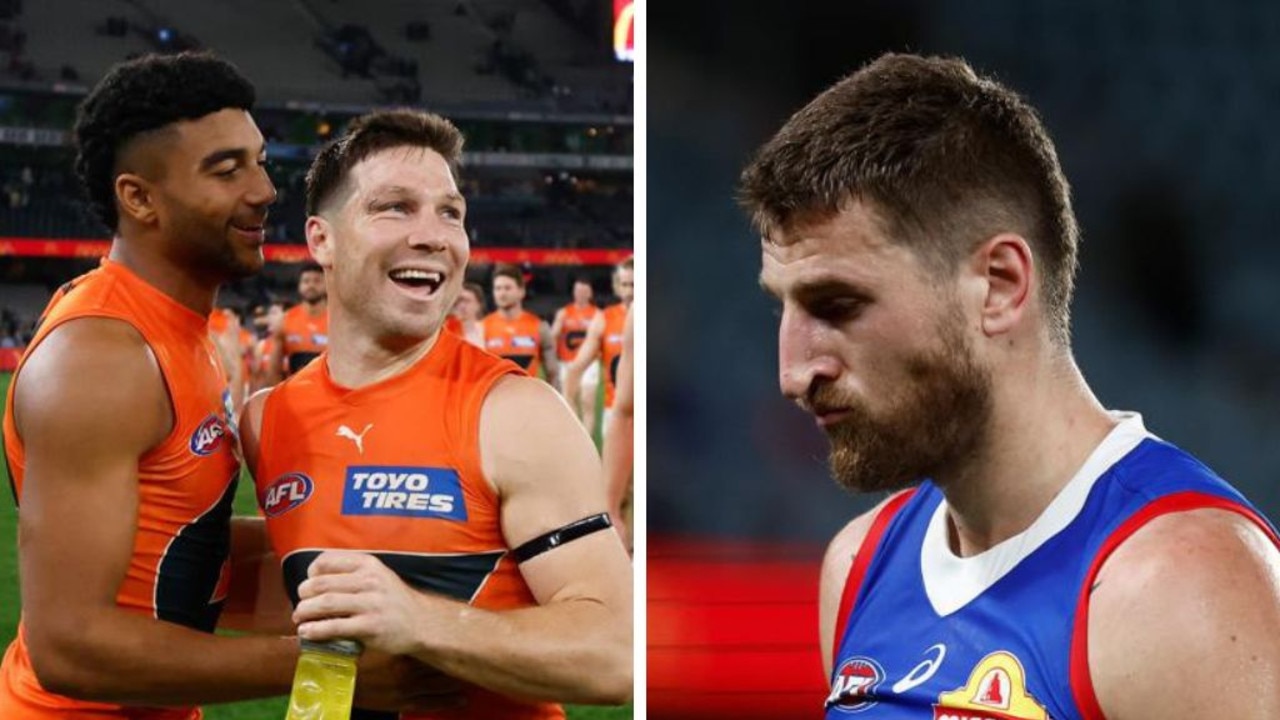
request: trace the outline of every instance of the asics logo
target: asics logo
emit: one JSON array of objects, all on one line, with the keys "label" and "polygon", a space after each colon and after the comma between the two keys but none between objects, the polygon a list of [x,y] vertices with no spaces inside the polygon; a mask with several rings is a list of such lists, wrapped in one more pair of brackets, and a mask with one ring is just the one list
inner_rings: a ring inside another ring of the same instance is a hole
[{"label": "asics logo", "polygon": [[893,685],[892,689],[894,693],[901,694],[924,683],[932,677],[937,671],[946,654],[946,644],[939,643],[930,647],[925,653],[937,653],[932,657],[928,657],[916,666],[904,677]]}]

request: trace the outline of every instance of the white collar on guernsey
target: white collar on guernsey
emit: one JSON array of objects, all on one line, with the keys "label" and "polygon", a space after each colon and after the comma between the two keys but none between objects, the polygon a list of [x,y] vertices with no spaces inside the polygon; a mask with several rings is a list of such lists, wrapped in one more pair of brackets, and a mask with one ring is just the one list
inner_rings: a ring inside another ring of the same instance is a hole
[{"label": "white collar on guernsey", "polygon": [[1068,526],[1082,510],[1090,491],[1098,478],[1145,439],[1154,436],[1146,430],[1140,414],[1128,412],[1110,412],[1111,416],[1119,422],[1094,450],[1074,476],[1027,529],[987,550],[971,557],[958,557],[951,550],[948,539],[947,504],[944,497],[930,520],[921,546],[921,567],[925,591],[935,612],[944,617],[961,609],[993,585],[1048,540]]}]

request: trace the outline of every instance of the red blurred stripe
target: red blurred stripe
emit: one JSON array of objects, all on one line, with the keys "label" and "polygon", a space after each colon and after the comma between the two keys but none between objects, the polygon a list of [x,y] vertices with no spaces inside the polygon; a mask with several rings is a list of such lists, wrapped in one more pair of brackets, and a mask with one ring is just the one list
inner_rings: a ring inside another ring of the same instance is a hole
[{"label": "red blurred stripe", "polygon": [[817,593],[822,547],[813,545],[773,544],[689,538],[650,538],[647,567],[648,601],[648,718],[671,720],[750,719],[820,717],[826,691],[817,641]]},{"label": "red blurred stripe", "polygon": [[[628,249],[582,249],[568,250],[544,248],[473,248],[471,252],[471,264],[486,264],[505,263],[541,265],[612,265],[620,262],[633,253]],[[0,237],[0,256],[83,258],[96,258],[105,256],[110,250],[111,241],[100,239],[44,239]],[[312,259],[306,245],[273,245],[264,245],[264,255],[269,262],[304,262]]]}]

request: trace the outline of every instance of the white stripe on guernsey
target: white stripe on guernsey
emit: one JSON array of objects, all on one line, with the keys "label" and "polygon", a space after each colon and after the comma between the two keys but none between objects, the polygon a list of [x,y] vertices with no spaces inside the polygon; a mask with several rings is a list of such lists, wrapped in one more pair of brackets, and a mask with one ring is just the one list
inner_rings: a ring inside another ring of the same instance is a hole
[{"label": "white stripe on guernsey", "polygon": [[921,548],[921,569],[925,592],[935,612],[942,618],[962,609],[1006,575],[1034,551],[1069,525],[1080,513],[1092,488],[1099,477],[1147,438],[1155,438],[1145,428],[1139,413],[1112,412],[1112,417],[1120,421],[1090,455],[1080,469],[1035,521],[1024,531],[979,554],[969,557],[957,557],[951,549],[948,540],[947,504],[945,499],[940,503],[929,523]]}]

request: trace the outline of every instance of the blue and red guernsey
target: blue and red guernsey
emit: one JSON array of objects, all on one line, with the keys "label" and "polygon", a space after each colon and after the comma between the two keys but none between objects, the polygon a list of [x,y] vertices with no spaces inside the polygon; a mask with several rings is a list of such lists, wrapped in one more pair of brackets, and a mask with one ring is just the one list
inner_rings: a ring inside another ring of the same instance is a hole
[{"label": "blue and red guernsey", "polygon": [[1090,587],[1109,554],[1143,525],[1159,515],[1201,508],[1221,508],[1251,519],[1280,546],[1275,529],[1241,495],[1191,456],[1147,433],[1138,415],[1126,414],[1030,528],[975,557],[959,558],[949,548],[945,499],[932,482],[893,498],[880,512],[857,555],[845,588],[836,630],[833,669],[826,706],[826,719],[865,718],[915,720],[1097,720],[1103,719],[1087,669],[1087,634]]}]

